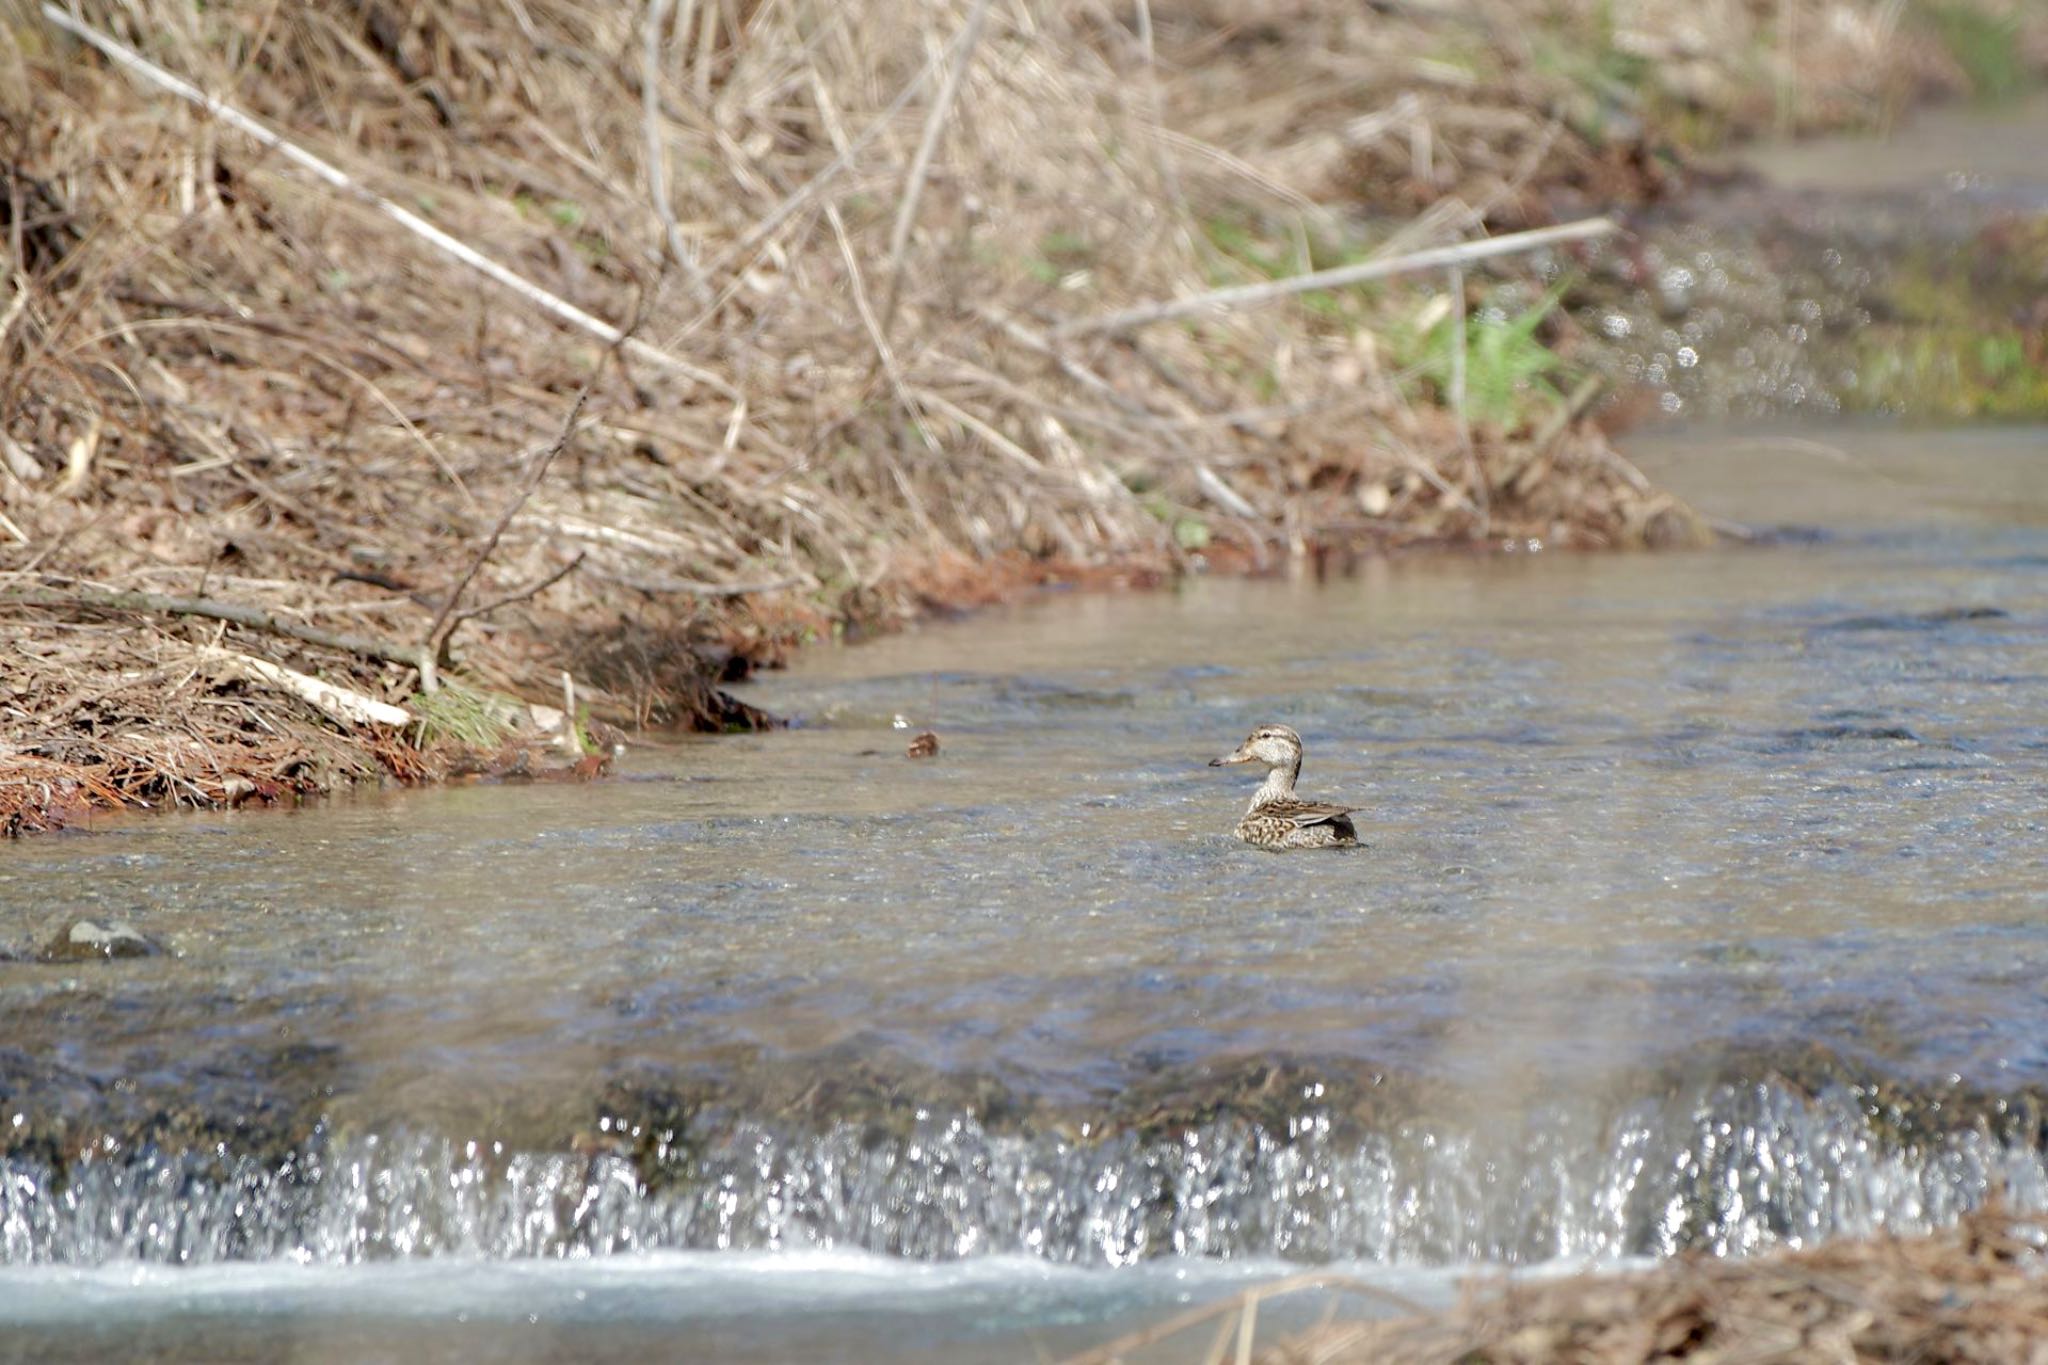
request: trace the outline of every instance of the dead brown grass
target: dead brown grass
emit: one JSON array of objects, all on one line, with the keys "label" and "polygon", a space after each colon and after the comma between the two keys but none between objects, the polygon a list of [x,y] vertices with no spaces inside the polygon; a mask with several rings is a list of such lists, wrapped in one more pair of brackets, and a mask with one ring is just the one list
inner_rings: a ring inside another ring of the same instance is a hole
[{"label": "dead brown grass", "polygon": [[1978,1362],[2001,1365],[2048,1361],[2048,1283],[2042,1253],[2048,1222],[1994,1210],[1975,1214],[1949,1233],[1913,1238],[1882,1237],[1833,1243],[1815,1250],[1748,1259],[1689,1258],[1640,1274],[1592,1276],[1471,1293],[1455,1310],[1427,1317],[1329,1324],[1260,1355],[1267,1365],[1339,1365],[1385,1361],[1517,1365],[1564,1361],[1596,1365],[1647,1365],[1651,1362]]},{"label": "dead brown grass", "polygon": [[[2048,1360],[2048,1219],[1989,1206],[1936,1235],[1838,1240],[1816,1249],[1728,1259],[1695,1253],[1650,1269],[1506,1283],[1475,1275],[1454,1307],[1435,1312],[1350,1274],[1313,1271],[1255,1287],[1232,1299],[1193,1308],[1072,1357],[1062,1365],[1110,1365],[1125,1359],[1237,1360],[1241,1365],[1549,1365],[1763,1364],[1767,1362],[1979,1362],[1983,1365],[2021,1365]],[[1258,1348],[1270,1304],[1300,1295],[1317,1296],[1323,1309],[1320,1323]],[[1358,1302],[1394,1309],[1394,1316],[1348,1318],[1342,1309]]]},{"label": "dead brown grass", "polygon": [[[1536,16],[1505,0],[1373,10],[1321,0],[1245,10],[1199,0],[1111,8],[1088,0],[837,4],[822,0],[468,0],[190,6],[165,0],[84,0],[83,19],[557,296],[634,334],[619,349],[440,255],[378,208],[54,34],[24,0],[0,9],[0,499],[0,606],[15,642],[45,640],[75,616],[4,602],[10,583],[209,594],[411,649],[470,611],[439,662],[487,687],[551,694],[560,665],[651,634],[718,657],[790,620],[889,619],[990,563],[1180,567],[1196,552],[1262,564],[1334,539],[1526,536],[1590,547],[1693,537],[1695,523],[1635,477],[1587,422],[1474,431],[1393,362],[1368,313],[1288,304],[1087,341],[1052,342],[1062,323],[1243,278],[1208,226],[1225,219],[1350,252],[1413,249],[1552,215],[1561,201],[1641,199],[1669,174],[1643,133],[1617,137],[1560,102],[1583,83],[1532,34],[1631,50],[1675,73],[1703,62],[1737,90],[1771,4],[1559,1]],[[90,791],[128,791],[107,746],[57,749],[38,724],[51,698],[122,689],[132,647],[170,673],[216,626],[150,620],[55,682],[18,642],[0,661],[14,703],[4,763],[98,763]],[[1882,103],[1899,83],[1928,79],[1883,24],[1895,7],[1869,0],[1799,39],[1794,117],[1822,117],[1825,94]],[[419,680],[233,628],[237,648],[345,670],[356,685],[398,700]],[[619,715],[720,714],[698,680],[588,698]],[[139,724],[160,750],[191,720],[165,692]],[[219,799],[166,764],[158,788]]]}]

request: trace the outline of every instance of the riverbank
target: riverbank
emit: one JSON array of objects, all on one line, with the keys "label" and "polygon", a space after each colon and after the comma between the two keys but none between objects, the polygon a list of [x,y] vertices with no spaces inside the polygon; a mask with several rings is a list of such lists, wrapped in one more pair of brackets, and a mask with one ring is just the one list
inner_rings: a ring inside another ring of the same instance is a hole
[{"label": "riverbank", "polygon": [[[1697,542],[1702,525],[1613,452],[1599,393],[1573,359],[1587,338],[1544,286],[1628,252],[1601,227],[1491,261],[1146,325],[1129,309],[1643,206],[1683,188],[1691,152],[1755,134],[1884,122],[1918,101],[2022,80],[2048,47],[2039,22],[1997,5],[1850,5],[1782,31],[1741,7],[1562,5],[1531,23],[1518,5],[1398,6],[1380,14],[1309,2],[1250,25],[1197,1],[1141,7],[1128,22],[961,2],[932,12],[460,6],[414,16],[332,3],[281,13],[83,5],[97,53],[18,3],[0,9],[11,282],[0,309],[5,677],[0,825],[43,830],[98,808],[276,801],[354,781],[601,771],[623,725],[762,725],[717,686],[807,640],[988,600],[1039,582],[1157,580],[1206,568],[1265,570],[1332,548],[1499,541],[1593,547]],[[149,69],[193,81],[286,142],[201,117]]]},{"label": "riverbank", "polygon": [[1938,1234],[1918,1237],[1879,1237],[1745,1259],[1688,1258],[1639,1273],[1599,1274],[1498,1288],[1474,1281],[1459,1306],[1439,1314],[1375,1321],[1332,1322],[1283,1342],[1258,1357],[1269,1365],[1332,1365],[1389,1360],[1497,1365],[1567,1359],[1592,1365],[1636,1365],[1675,1360],[2035,1361],[2048,1351],[2048,1279],[2043,1276],[2044,1219],[1989,1208]]}]

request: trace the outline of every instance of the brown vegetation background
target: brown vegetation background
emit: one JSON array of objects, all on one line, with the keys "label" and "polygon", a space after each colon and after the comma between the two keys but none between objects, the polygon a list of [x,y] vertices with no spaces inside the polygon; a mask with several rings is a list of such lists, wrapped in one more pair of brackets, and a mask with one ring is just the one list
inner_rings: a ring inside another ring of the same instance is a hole
[{"label": "brown vegetation background", "polygon": [[[0,598],[0,817],[19,829],[103,802],[215,802],[320,788],[348,775],[430,772],[428,734],[340,722],[251,675],[254,656],[400,703],[423,688],[417,667],[311,637],[381,641],[480,691],[552,698],[566,669],[594,710],[620,721],[743,721],[706,689],[715,670],[811,633],[987,596],[1048,575],[1267,565],[1343,540],[1531,536],[1586,547],[1689,538],[1698,531],[1569,408],[1478,421],[1389,339],[1418,304],[1466,284],[1437,276],[1105,335],[1077,328],[1118,307],[1246,282],[1231,232],[1292,244],[1269,274],[1423,248],[1657,199],[1682,183],[1687,149],[1755,131],[1873,121],[1966,77],[1897,0],[1414,0],[1410,3],[1026,0],[830,4],[825,0],[314,0],[310,4],[81,0],[68,13],[344,171],[342,189],[55,30],[32,0],[0,4]],[[632,338],[618,347],[442,254],[393,218],[395,205]],[[118,591],[246,606],[279,630],[108,603]],[[1578,247],[1511,268],[1572,270]]]}]

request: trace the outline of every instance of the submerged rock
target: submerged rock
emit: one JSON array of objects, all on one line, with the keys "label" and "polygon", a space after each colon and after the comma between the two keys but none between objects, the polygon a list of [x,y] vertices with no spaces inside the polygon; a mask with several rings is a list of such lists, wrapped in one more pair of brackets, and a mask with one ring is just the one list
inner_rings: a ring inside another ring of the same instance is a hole
[{"label": "submerged rock", "polygon": [[1933,630],[1955,623],[2010,619],[2010,613],[2003,609],[1986,606],[1957,606],[1922,612],[1856,616],[1831,622],[1815,627],[1816,631],[1831,632],[1910,631]]},{"label": "submerged rock", "polygon": [[125,923],[116,921],[104,922],[81,918],[70,922],[49,942],[40,955],[43,962],[63,962],[96,959],[132,958],[159,956],[167,951],[162,945]]}]

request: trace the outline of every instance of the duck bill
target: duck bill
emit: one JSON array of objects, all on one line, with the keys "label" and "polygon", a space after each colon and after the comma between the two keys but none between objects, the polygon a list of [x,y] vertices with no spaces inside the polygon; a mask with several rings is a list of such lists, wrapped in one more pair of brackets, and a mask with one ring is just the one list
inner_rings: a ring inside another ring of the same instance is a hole
[{"label": "duck bill", "polygon": [[1208,766],[1215,767],[1245,763],[1251,761],[1252,757],[1241,748],[1230,754],[1209,760]]}]

